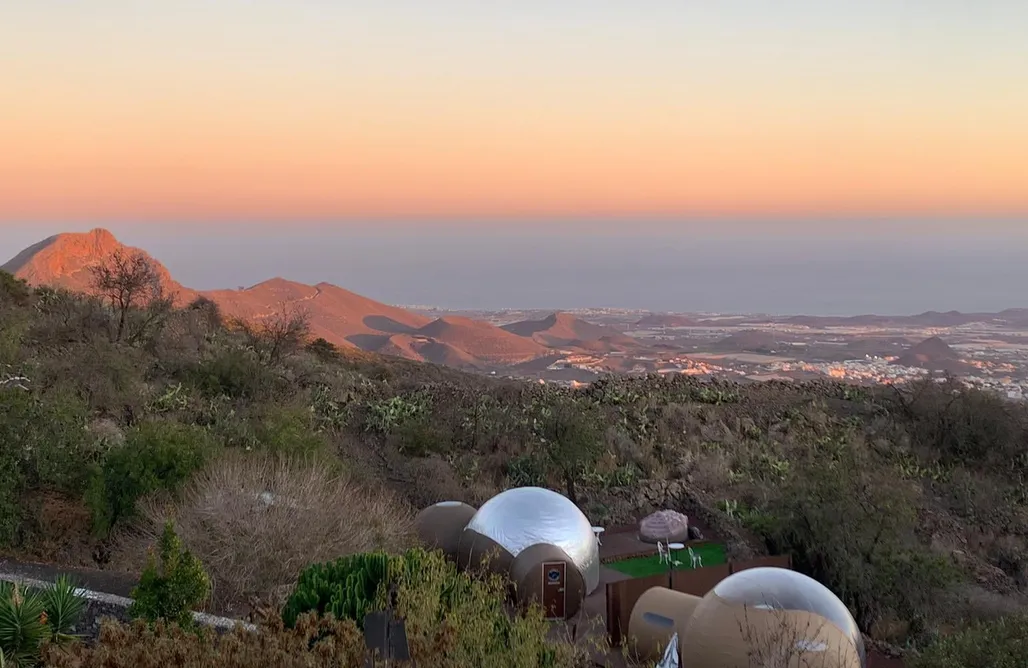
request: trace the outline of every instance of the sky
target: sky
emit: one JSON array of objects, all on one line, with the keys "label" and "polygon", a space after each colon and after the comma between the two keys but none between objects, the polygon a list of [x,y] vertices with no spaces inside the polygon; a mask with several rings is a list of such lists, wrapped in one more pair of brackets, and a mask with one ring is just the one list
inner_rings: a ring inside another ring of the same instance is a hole
[{"label": "sky", "polygon": [[652,227],[673,228],[686,218],[806,219],[813,231],[855,217],[1002,219],[989,229],[1008,230],[1028,213],[1028,4],[1019,0],[781,0],[664,1],[394,0],[373,3],[338,0],[177,0],[173,2],[32,0],[0,3],[0,221],[135,221],[146,223],[369,221],[481,227],[559,219],[653,219]]},{"label": "sky", "polygon": [[1028,3],[1018,0],[661,0],[391,0],[373,3],[342,0],[92,0],[16,0],[0,3],[0,255],[7,257],[51,233],[105,227],[163,260],[183,283],[198,288],[246,286],[275,275],[311,282],[330,281],[384,301],[478,308],[603,305],[645,308],[827,313],[991,310],[1020,305],[1028,274],[1028,166]]}]

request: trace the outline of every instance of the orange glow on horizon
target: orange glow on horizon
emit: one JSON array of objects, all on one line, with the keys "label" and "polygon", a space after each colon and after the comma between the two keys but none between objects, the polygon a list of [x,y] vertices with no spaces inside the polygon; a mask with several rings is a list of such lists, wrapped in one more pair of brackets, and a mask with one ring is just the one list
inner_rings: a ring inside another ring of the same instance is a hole
[{"label": "orange glow on horizon", "polygon": [[[687,215],[691,216],[1028,216],[1028,93],[1010,78],[1021,74],[1015,52],[989,56],[986,42],[955,45],[927,31],[915,50],[906,34],[883,33],[881,53],[868,53],[865,42],[811,29],[799,40],[780,25],[772,40],[762,27],[747,37],[730,17],[706,17],[723,31],[696,31],[684,42],[674,24],[652,26],[641,13],[596,12],[588,38],[578,43],[546,22],[520,24],[520,46],[502,46],[507,16],[474,16],[477,28],[424,24],[430,17],[327,8],[290,9],[276,3],[255,2],[246,25],[233,23],[230,9],[183,0],[162,21],[112,0],[97,17],[30,8],[0,9],[0,23],[24,28],[0,37],[0,220],[276,219],[402,217]],[[731,53],[720,39],[735,34]]]}]

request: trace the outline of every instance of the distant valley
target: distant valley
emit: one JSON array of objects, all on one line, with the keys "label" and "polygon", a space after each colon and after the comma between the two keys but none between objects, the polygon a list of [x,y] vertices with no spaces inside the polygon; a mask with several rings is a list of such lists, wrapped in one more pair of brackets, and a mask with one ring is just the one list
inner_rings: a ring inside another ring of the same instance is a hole
[{"label": "distant valley", "polygon": [[[199,291],[183,286],[153,257],[165,291],[182,306],[202,296],[215,302],[225,316],[258,322],[301,310],[309,321],[312,335],[344,348],[353,348],[487,373],[572,384],[587,383],[605,373],[675,373],[729,377],[742,381],[805,379],[827,376],[865,383],[903,382],[929,372],[954,374],[1018,398],[1028,393],[1028,309],[1011,309],[996,313],[929,312],[907,316],[866,315],[847,317],[789,316],[652,312],[608,309],[582,309],[571,311],[444,311],[430,308],[390,306],[325,282],[310,286],[276,277],[244,289]],[[35,285],[51,285],[84,292],[91,290],[91,267],[104,263],[119,252],[146,255],[144,250],[124,246],[108,231],[99,229],[83,234],[60,234],[27,248],[1,267]]]}]

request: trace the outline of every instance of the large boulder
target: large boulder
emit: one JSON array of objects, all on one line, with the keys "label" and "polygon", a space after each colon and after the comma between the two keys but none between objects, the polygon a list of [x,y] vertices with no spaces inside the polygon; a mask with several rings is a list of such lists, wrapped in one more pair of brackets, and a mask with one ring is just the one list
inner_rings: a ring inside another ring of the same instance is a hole
[{"label": "large boulder", "polygon": [[688,540],[688,519],[686,515],[673,510],[660,510],[642,519],[639,525],[639,537],[641,541],[652,543],[684,542]]}]

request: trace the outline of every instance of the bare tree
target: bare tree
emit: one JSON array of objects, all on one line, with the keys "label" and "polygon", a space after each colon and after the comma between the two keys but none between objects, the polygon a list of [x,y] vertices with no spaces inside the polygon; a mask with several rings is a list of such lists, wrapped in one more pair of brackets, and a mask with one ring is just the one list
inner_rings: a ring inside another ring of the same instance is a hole
[{"label": "bare tree", "polygon": [[263,362],[274,364],[301,349],[310,337],[310,317],[307,311],[294,305],[283,303],[277,312],[270,316],[256,321],[249,321],[239,318],[232,320],[233,327],[244,334],[250,347],[256,352]]},{"label": "bare tree", "polygon": [[[172,297],[165,294],[163,282],[156,265],[149,257],[140,253],[129,253],[120,249],[114,252],[107,262],[89,268],[93,278],[93,288],[101,299],[114,311],[116,322],[112,335],[112,341],[134,343],[148,333],[165,318],[172,305]],[[133,318],[133,313],[139,313],[139,318]]]}]

